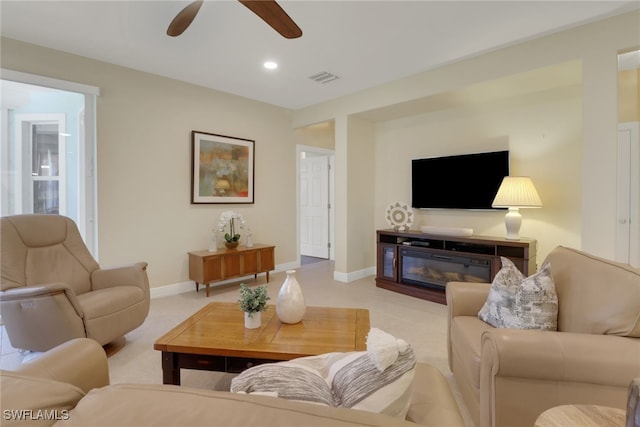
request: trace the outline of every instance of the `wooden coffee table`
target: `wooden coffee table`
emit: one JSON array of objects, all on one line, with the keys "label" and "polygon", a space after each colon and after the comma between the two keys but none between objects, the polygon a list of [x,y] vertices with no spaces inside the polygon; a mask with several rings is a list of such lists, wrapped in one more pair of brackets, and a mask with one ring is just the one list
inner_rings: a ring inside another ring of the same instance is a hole
[{"label": "wooden coffee table", "polygon": [[545,411],[539,416],[535,422],[535,427],[564,427],[569,426],[592,427],[624,427],[626,414],[625,410],[617,408],[585,404],[573,404],[553,407]]},{"label": "wooden coffee table", "polygon": [[365,309],[322,307],[308,307],[302,321],[296,324],[283,324],[278,320],[274,303],[262,314],[262,323],[259,329],[244,329],[244,314],[236,303],[212,302],[197,312],[155,341],[153,348],[162,352],[163,383],[180,385],[180,368],[230,372],[240,372],[248,368],[259,364],[280,361],[332,352],[366,351],[366,337],[370,328],[369,312]]}]

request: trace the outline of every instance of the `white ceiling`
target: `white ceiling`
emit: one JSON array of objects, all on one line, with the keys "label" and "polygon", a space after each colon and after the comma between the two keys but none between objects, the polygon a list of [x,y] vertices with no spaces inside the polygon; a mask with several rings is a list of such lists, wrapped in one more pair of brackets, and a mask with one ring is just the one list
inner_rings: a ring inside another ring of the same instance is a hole
[{"label": "white ceiling", "polygon": [[[291,109],[298,109],[408,76],[468,57],[550,33],[640,8],[640,1],[557,0],[537,1],[512,0],[492,1],[450,1],[284,0],[278,2],[303,30],[302,38],[289,40],[282,37],[241,4],[233,0],[206,0],[191,26],[181,36],[174,38],[165,35],[168,24],[189,1],[59,1],[1,0],[0,7],[2,36],[56,49],[188,82]],[[338,75],[339,79],[324,84],[313,81],[308,77],[324,71]],[[277,61],[280,65],[276,71],[266,71],[261,65],[267,59]]]}]

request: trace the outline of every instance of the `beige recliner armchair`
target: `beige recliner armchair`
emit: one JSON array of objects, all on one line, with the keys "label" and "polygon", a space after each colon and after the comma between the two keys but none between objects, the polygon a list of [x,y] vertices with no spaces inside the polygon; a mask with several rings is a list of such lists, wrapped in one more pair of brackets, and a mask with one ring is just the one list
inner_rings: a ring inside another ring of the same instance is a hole
[{"label": "beige recliner armchair", "polygon": [[495,328],[479,319],[478,314],[487,298],[491,284],[453,282],[447,283],[446,294],[449,313],[448,337],[449,365],[471,415],[477,427],[502,426],[532,426],[542,412],[555,406],[570,404],[594,404],[625,409],[627,391],[631,380],[640,375],[640,270],[627,265],[613,262],[571,248],[557,247],[547,256],[558,297],[558,331],[548,331]]},{"label": "beige recliner armchair", "polygon": [[146,262],[110,269],[101,269],[86,247],[74,221],[64,216],[31,214],[1,217],[1,261],[0,306],[2,319],[12,346],[19,349],[35,351],[45,351],[73,338],[88,337],[103,345],[114,341],[142,324],[149,313],[150,297]]}]

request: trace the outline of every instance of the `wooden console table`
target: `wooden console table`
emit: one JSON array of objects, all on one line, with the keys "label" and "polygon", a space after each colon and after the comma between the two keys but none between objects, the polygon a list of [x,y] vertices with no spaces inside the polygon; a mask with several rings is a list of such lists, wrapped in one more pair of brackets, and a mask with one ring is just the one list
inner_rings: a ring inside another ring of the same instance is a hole
[{"label": "wooden console table", "polygon": [[507,257],[527,276],[536,272],[536,241],[531,239],[509,240],[500,237],[482,236],[450,236],[430,234],[414,231],[377,230],[377,266],[376,285],[382,288],[444,304],[446,304],[445,288],[448,281],[491,282],[501,267],[500,257]]},{"label": "wooden console table", "polygon": [[188,253],[189,259],[189,278],[195,282],[197,292],[200,284],[204,284],[207,298],[209,294],[209,287],[210,283],[236,277],[240,277],[253,274],[256,279],[259,273],[266,272],[266,280],[269,281],[269,272],[275,268],[275,246],[258,244],[252,247],[240,246],[234,249],[220,249],[214,253],[207,250],[192,251]]}]

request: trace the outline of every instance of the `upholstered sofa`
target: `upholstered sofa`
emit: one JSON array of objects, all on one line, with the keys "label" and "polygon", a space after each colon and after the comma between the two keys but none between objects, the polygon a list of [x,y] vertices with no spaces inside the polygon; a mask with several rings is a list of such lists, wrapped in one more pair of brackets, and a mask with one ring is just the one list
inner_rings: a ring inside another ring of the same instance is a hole
[{"label": "upholstered sofa", "polygon": [[550,252],[545,262],[549,262],[558,301],[557,331],[495,328],[479,319],[478,314],[487,299],[491,284],[452,282],[447,284],[446,294],[449,313],[448,324],[448,355],[450,367],[471,416],[477,427],[496,426],[532,426],[540,413],[552,407],[567,404],[595,404],[625,409],[629,384],[640,372],[640,270],[627,265],[613,262],[570,248],[558,247]]},{"label": "upholstered sofa", "polygon": [[412,402],[405,420],[371,412],[325,406],[273,397],[155,384],[109,384],[108,364],[104,351],[95,341],[79,337],[54,348],[15,371],[0,371],[1,400],[3,412],[3,426],[21,425],[53,426],[136,426],[206,426],[237,427],[258,426],[377,426],[384,427],[421,425],[439,427],[464,427],[464,422],[446,379],[435,367],[418,363],[412,391]]},{"label": "upholstered sofa", "polygon": [[68,217],[57,215],[24,214],[0,218],[1,263],[0,304],[4,324],[12,346],[21,350],[44,351],[68,340],[79,337],[89,337],[104,345],[111,343],[141,325],[148,315],[150,303],[150,292],[145,262],[110,268],[101,268],[87,248],[74,221]]}]

